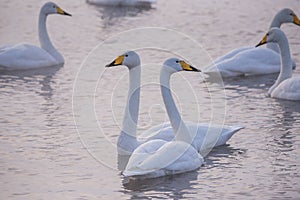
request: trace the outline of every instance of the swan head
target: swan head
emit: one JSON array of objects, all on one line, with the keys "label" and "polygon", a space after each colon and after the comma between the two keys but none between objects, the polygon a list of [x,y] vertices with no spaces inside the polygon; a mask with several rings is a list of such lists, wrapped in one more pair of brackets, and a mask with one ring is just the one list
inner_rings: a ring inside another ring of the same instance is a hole
[{"label": "swan head", "polygon": [[58,6],[54,3],[52,2],[49,2],[45,3],[41,9],[41,13],[46,14],[44,15],[55,14],[59,14],[63,15],[72,16],[72,15],[68,13],[63,10]]},{"label": "swan head", "polygon": [[276,17],[277,17],[281,24],[284,23],[293,23],[300,26],[300,21],[296,14],[295,15],[294,11],[288,8],[285,8],[283,9],[277,13]]},{"label": "swan head", "polygon": [[272,42],[274,43],[278,43],[283,39],[281,38],[286,38],[286,37],[283,31],[279,28],[271,28],[268,32],[259,43],[259,44],[256,45],[256,47],[260,46],[264,44]]},{"label": "swan head", "polygon": [[163,69],[170,71],[170,73],[173,73],[181,71],[189,71],[200,72],[202,71],[194,67],[189,64],[188,64],[184,61],[177,58],[171,58],[167,60],[166,60],[163,65]]},{"label": "swan head", "polygon": [[124,65],[131,69],[137,66],[140,66],[140,58],[138,54],[134,51],[128,51],[123,54],[119,56],[109,64],[105,66],[108,67],[112,67],[120,65]]}]

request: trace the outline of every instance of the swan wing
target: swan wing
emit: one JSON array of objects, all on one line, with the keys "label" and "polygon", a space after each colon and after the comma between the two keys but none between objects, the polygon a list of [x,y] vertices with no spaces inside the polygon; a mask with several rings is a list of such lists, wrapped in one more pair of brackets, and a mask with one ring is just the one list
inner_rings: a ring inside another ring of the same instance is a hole
[{"label": "swan wing", "polygon": [[163,145],[155,151],[146,151],[140,150],[140,148],[145,149],[145,146],[153,145],[153,141],[151,141],[142,145],[136,149],[130,158],[127,166],[123,174],[126,176],[141,176],[151,178],[173,174],[181,173],[194,170],[199,168],[203,164],[203,159],[201,155],[190,145],[186,143],[182,142],[175,141],[169,142],[165,142],[161,140],[155,140],[159,142],[158,148],[159,145]]},{"label": "swan wing", "polygon": [[211,66],[203,71],[209,75],[215,73],[219,71],[223,77],[227,77],[245,75],[254,75],[263,74],[278,73],[280,70],[280,55],[276,52],[267,48],[255,48],[253,47],[240,52],[228,59],[216,63],[217,67]]},{"label": "swan wing", "polygon": [[214,66],[212,65],[217,64],[232,58],[233,57],[239,53],[240,53],[246,50],[253,48],[254,47],[239,47],[241,48],[237,48],[222,56],[213,61],[213,64],[209,66]]},{"label": "swan wing", "polygon": [[230,126],[220,125],[214,124],[200,123],[187,122],[186,124],[190,132],[194,139],[192,144],[200,153],[202,155],[206,154],[206,151],[211,149],[211,148],[223,145],[238,131],[244,128],[243,126]]},{"label": "swan wing", "polygon": [[271,97],[280,98],[278,99],[296,100],[300,100],[300,77],[293,77],[288,79],[287,79],[278,85],[273,92],[272,91]]},{"label": "swan wing", "polygon": [[167,123],[164,123],[154,126],[147,130],[142,133],[141,134],[139,137],[139,141],[143,141],[144,142],[149,141],[155,139],[161,139],[166,141],[170,141],[174,139],[174,133],[171,125],[170,122],[165,122]]},{"label": "swan wing", "polygon": [[[220,146],[225,144],[235,133],[244,128],[243,126],[231,126],[221,125],[202,123],[186,122],[186,125],[192,135],[194,139],[192,144],[195,148],[199,150],[203,149],[204,150],[209,149],[213,146],[214,147]],[[144,142],[153,140],[154,139],[160,139],[166,141],[170,141],[174,139],[174,132],[169,122],[167,123],[159,124],[144,132],[139,138]],[[209,137],[206,137],[208,133],[210,133]]]},{"label": "swan wing", "polygon": [[51,66],[60,64],[48,53],[48,52],[36,46],[28,44],[19,44],[14,46],[10,45],[4,46],[4,47],[0,49],[0,67],[5,68],[9,70],[16,69],[27,69],[34,68]]}]

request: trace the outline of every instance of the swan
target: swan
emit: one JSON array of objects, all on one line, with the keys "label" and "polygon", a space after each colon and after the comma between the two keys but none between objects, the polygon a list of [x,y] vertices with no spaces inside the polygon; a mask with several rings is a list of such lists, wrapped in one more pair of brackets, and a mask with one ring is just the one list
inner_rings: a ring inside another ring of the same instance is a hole
[{"label": "swan", "polygon": [[260,42],[257,46],[264,45],[262,44],[269,43],[276,43],[279,45],[281,58],[281,67],[279,75],[276,81],[272,87],[268,90],[268,95],[274,98],[284,99],[289,100],[300,100],[300,76],[294,77],[292,75],[292,63],[289,46],[287,37],[286,36],[283,31],[278,28],[273,28],[269,30],[269,31]]},{"label": "swan", "polygon": [[156,3],[156,0],[87,0],[87,3],[103,6],[125,6],[142,7],[151,7],[152,4]]},{"label": "swan", "polygon": [[0,69],[5,70],[21,70],[30,69],[60,65],[64,63],[64,59],[62,55],[56,50],[51,42],[47,32],[46,23],[47,16],[50,14],[58,14],[72,16],[63,10],[53,2],[46,2],[42,7],[40,11],[39,18],[39,25],[38,23],[39,31],[39,39],[41,46],[41,48],[33,45],[24,43],[13,45],[5,45],[0,48]]},{"label": "swan", "polygon": [[181,118],[174,101],[170,89],[170,78],[173,73],[185,70],[186,71],[194,71],[198,72],[199,70],[191,66],[185,62],[176,58],[166,60],[161,70],[160,77],[161,91],[163,98],[172,127],[175,134],[175,140],[169,141],[168,142],[160,139],[152,140],[137,147],[131,156],[125,169],[122,174],[126,177],[143,178],[153,178],[187,172],[198,169],[203,163],[203,158],[191,144],[193,138],[185,124],[181,119]]},{"label": "swan", "polygon": [[[276,73],[280,72],[280,58],[278,46],[275,44],[268,44],[266,48],[243,47],[236,49],[221,57],[217,59],[210,65],[205,67],[202,71],[208,75],[212,75],[216,73],[220,73],[222,77],[229,77],[245,75],[254,75]],[[296,14],[289,8],[285,8],[278,12],[275,16],[269,28],[276,27],[280,28],[283,23],[293,23],[300,26],[300,21]],[[296,65],[293,61],[293,69]]]},{"label": "swan", "polygon": [[[139,138],[136,137],[136,133],[138,118],[139,108],[140,92],[141,70],[141,63],[139,55],[134,51],[129,51],[119,56],[109,64],[105,67],[112,67],[122,65],[126,66],[129,70],[129,88],[126,106],[122,125],[122,129],[117,142],[117,150],[119,155],[130,155],[137,147],[146,142],[152,140],[157,139],[161,139],[166,141],[170,141],[174,139],[174,132],[169,122],[157,125],[147,130],[141,134]],[[203,123],[199,124],[195,124],[190,122],[185,123],[192,131],[199,130],[197,135],[193,144],[199,150],[201,149],[204,138],[204,134],[208,133],[209,130],[221,131],[221,133],[218,137],[216,144],[213,146],[220,146],[225,144],[232,136],[235,133],[245,127],[239,126],[231,126],[211,125]]]}]

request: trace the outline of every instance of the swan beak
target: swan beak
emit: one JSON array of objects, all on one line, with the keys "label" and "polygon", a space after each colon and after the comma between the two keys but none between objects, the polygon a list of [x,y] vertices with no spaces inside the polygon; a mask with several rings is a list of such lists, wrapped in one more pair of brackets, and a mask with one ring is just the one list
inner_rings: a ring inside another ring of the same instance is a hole
[{"label": "swan beak", "polygon": [[73,16],[72,15],[66,12],[59,7],[57,7],[57,13],[60,14],[69,16]]},{"label": "swan beak", "polygon": [[267,43],[267,35],[268,37],[267,33],[263,38],[255,47],[257,47]]},{"label": "swan beak", "polygon": [[115,66],[122,65],[123,62],[125,57],[126,56],[122,55],[120,56],[110,63],[111,64],[106,65],[106,67],[111,67]]},{"label": "swan beak", "polygon": [[296,17],[298,16],[294,14],[293,19],[293,23],[300,26],[300,21],[298,17]]},{"label": "swan beak", "polygon": [[202,71],[188,64],[184,61],[179,61],[180,64],[183,70],[187,71],[191,71],[200,72]]}]

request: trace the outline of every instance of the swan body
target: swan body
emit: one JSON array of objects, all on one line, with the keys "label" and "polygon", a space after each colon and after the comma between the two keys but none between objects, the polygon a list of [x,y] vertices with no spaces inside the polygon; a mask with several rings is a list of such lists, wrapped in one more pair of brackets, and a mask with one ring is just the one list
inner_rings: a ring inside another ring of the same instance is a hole
[{"label": "swan body", "polygon": [[139,146],[134,152],[129,159],[128,163],[125,169],[122,174],[127,177],[146,178],[154,178],[168,175],[172,175],[186,172],[191,171],[198,169],[202,165],[204,161],[202,156],[197,152],[197,150],[187,143],[179,141],[175,141],[169,142],[162,140],[156,139],[158,140],[152,140]]},{"label": "swan body", "polygon": [[170,142],[158,139],[149,141],[141,145],[133,152],[123,173],[124,176],[139,178],[151,178],[182,173],[198,169],[203,163],[203,158],[191,144],[192,140],[192,137],[180,116],[174,102],[171,98],[172,96],[169,87],[169,79],[172,73],[184,70],[189,71],[198,71],[197,69],[175,58],[173,58],[166,61],[163,66],[161,72],[160,84],[164,102],[171,100],[170,104],[165,106],[175,135],[175,140],[169,141]]},{"label": "swan body", "polygon": [[[141,64],[139,55],[133,51],[129,51],[118,57],[113,61],[105,67],[112,67],[120,65],[125,65],[129,70],[129,84],[130,84],[128,93],[127,102],[124,115],[121,133],[118,138],[117,146],[118,154],[121,155],[131,155],[134,150],[139,146],[144,143],[155,139],[159,139],[167,141],[171,141],[174,140],[175,136],[170,122],[157,125],[145,131],[137,138],[136,133],[137,124],[138,120],[140,89]],[[196,134],[193,141],[193,145],[200,151],[201,147],[204,151],[203,139],[210,129],[219,129],[220,131],[219,138],[214,140],[216,146],[224,145],[232,136],[235,133],[245,127],[239,126],[224,126],[205,124],[206,123],[196,124],[191,122],[187,122],[186,125],[191,132]]]},{"label": "swan body", "polygon": [[[268,44],[266,48],[243,47],[236,49],[221,57],[217,59],[210,65],[206,66],[203,70],[203,72],[209,75],[212,75],[216,73],[220,73],[222,77],[229,77],[247,75],[258,75],[263,74],[278,73],[280,70],[280,56],[278,46],[275,44]],[[277,13],[274,18],[269,28],[276,27],[280,28],[283,23],[293,23],[300,26],[300,21],[296,15],[291,9],[285,8]],[[297,67],[293,60],[293,68]]]},{"label": "swan body", "polygon": [[59,7],[55,4],[51,2],[47,2],[49,3],[44,4],[40,11],[39,18],[39,38],[41,46],[42,47],[38,47],[33,45],[23,43],[15,45],[5,45],[0,47],[0,69],[5,70],[18,70],[31,69],[52,66],[59,65],[64,63],[64,59],[62,55],[55,49],[51,42],[47,32],[46,23],[46,19],[49,14],[56,14],[67,15],[71,16],[70,14],[64,11]]},{"label": "swan body", "polygon": [[271,28],[269,31],[260,42],[257,46],[263,45],[263,44],[271,42],[279,44],[278,45],[280,50],[281,60],[281,67],[279,75],[276,81],[273,86],[269,89],[268,93],[271,97],[276,98],[290,100],[300,100],[300,78],[299,76],[295,77],[292,76],[292,63],[289,46],[287,37],[286,36],[283,31],[278,28]]},{"label": "swan body", "polygon": [[115,7],[119,6],[124,7],[122,6],[139,7],[151,7],[152,4],[156,3],[156,0],[87,0],[87,3],[103,6],[115,6]]},{"label": "swan body", "polygon": [[[202,156],[202,151],[208,150],[206,149],[211,147],[209,146],[204,147],[204,138],[206,138],[207,134],[211,134],[211,132],[215,132],[217,134],[215,137],[211,137],[212,141],[210,142],[214,144],[214,147],[225,145],[228,140],[238,131],[245,127],[242,126],[210,125],[206,123],[196,123],[186,121],[186,125],[190,133],[194,133],[192,144],[200,153]],[[144,142],[155,139],[162,139],[166,141],[170,141],[174,140],[174,132],[169,121],[168,123],[158,125],[148,130],[143,132],[139,137],[140,141],[144,141]]]}]

